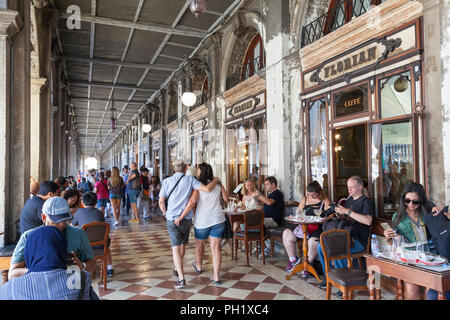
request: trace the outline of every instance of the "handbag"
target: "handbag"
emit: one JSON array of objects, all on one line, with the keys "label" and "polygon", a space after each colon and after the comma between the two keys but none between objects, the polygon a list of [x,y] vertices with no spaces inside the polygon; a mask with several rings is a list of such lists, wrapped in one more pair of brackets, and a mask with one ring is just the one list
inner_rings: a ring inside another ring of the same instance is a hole
[{"label": "handbag", "polygon": [[450,220],[445,216],[443,212],[448,212],[448,206],[445,206],[439,214],[435,216],[431,213],[429,213],[424,217],[424,221],[427,228],[435,245],[439,255],[446,257],[448,259],[450,259],[450,239],[449,235],[450,227]]},{"label": "handbag", "polygon": [[225,227],[224,232],[222,238],[223,239],[232,239],[233,237],[233,233],[231,223],[229,219],[228,215],[225,215]]}]

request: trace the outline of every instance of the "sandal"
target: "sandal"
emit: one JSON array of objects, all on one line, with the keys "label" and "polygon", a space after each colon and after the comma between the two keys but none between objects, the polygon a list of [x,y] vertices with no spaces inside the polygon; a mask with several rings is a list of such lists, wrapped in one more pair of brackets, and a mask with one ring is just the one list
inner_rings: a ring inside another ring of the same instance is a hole
[{"label": "sandal", "polygon": [[198,270],[196,266],[196,261],[194,261],[193,264],[193,266],[195,270],[198,274],[200,274],[204,271],[201,270]]},{"label": "sandal", "polygon": [[216,281],[213,279],[211,279],[211,282],[213,282],[217,285],[221,285],[222,283],[222,281],[220,280]]}]

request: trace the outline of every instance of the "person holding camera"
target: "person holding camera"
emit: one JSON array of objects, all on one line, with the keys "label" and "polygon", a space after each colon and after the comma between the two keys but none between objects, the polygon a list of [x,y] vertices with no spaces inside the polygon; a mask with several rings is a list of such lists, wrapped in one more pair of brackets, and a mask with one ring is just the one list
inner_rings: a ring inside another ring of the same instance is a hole
[{"label": "person holding camera", "polygon": [[[350,234],[351,241],[350,252],[352,254],[364,251],[367,246],[368,241],[375,210],[373,201],[367,195],[362,178],[358,176],[352,176],[347,181],[347,186],[349,195],[344,206],[337,205],[333,214],[336,219],[327,220],[323,225],[323,231],[327,231],[333,229],[346,229]],[[325,264],[323,251],[319,242],[318,249],[318,255],[323,269],[325,272]],[[335,260],[334,264],[335,268],[342,268],[347,267],[347,259]],[[325,276],[320,285],[321,288],[326,288],[326,279]],[[343,295],[339,291],[338,296]]]}]

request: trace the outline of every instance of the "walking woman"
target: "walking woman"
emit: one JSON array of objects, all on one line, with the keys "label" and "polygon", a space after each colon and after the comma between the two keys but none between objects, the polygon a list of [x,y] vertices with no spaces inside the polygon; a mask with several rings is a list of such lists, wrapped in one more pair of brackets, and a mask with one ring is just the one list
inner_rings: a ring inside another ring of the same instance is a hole
[{"label": "walking woman", "polygon": [[108,181],[108,188],[110,192],[110,200],[113,212],[114,220],[115,218],[114,226],[117,226],[119,224],[120,208],[123,189],[124,183],[123,178],[120,176],[118,167],[113,167],[111,172],[111,176]]},{"label": "walking woman", "polygon": [[[202,263],[205,246],[209,237],[213,263],[213,276],[211,280],[217,284],[221,284],[219,277],[219,273],[222,260],[221,243],[222,238],[225,227],[225,216],[222,209],[221,200],[221,196],[228,203],[228,194],[221,182],[210,192],[199,191],[197,205],[194,218],[194,232],[196,240],[196,258],[193,265],[197,273],[202,273]],[[208,185],[214,178],[212,167],[209,164],[203,163],[198,165],[197,170],[197,179],[205,185]]]},{"label": "walking woman", "polygon": [[94,191],[97,195],[97,206],[102,212],[105,218],[108,216],[105,213],[105,208],[106,208],[109,195],[109,193],[107,185],[107,181],[104,176],[104,175],[103,171],[99,173],[99,178],[94,187]]}]

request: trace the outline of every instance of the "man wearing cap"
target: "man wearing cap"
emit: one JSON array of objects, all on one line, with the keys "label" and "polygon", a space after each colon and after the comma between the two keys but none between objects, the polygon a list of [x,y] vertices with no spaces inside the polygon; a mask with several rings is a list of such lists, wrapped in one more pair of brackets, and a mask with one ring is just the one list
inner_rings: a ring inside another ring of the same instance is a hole
[{"label": "man wearing cap", "polygon": [[[81,270],[85,270],[89,272],[93,272],[96,266],[92,249],[88,238],[84,230],[68,225],[67,221],[72,220],[72,215],[69,208],[68,202],[62,197],[57,196],[46,200],[42,208],[42,213],[41,217],[45,226],[52,226],[63,232],[67,241],[67,252],[72,255],[72,262],[78,266]],[[22,276],[28,271],[25,264],[24,251],[25,245],[28,237],[35,229],[31,229],[22,234],[19,241],[16,246],[11,259],[11,263],[9,271],[9,279]]]},{"label": "man wearing cap", "polygon": [[[166,219],[166,224],[171,241],[173,257],[175,268],[174,273],[178,278],[174,286],[176,290],[187,286],[184,277],[183,262],[185,251],[185,247],[188,242],[190,230],[192,224],[193,212],[192,208],[195,203],[190,196],[197,190],[208,192],[214,189],[219,179],[216,178],[206,186],[204,185],[194,177],[186,175],[187,167],[183,161],[178,160],[174,162],[174,175],[163,180],[161,190],[159,196],[159,205],[162,212]],[[165,202],[168,198],[168,204],[167,209]]]},{"label": "man wearing cap", "polygon": [[21,212],[20,217],[20,233],[22,234],[28,230],[33,229],[42,225],[42,221],[41,217],[42,209],[44,202],[52,197],[56,196],[58,191],[58,186],[55,182],[51,181],[45,181],[40,185],[38,194],[34,196],[27,200]]}]

